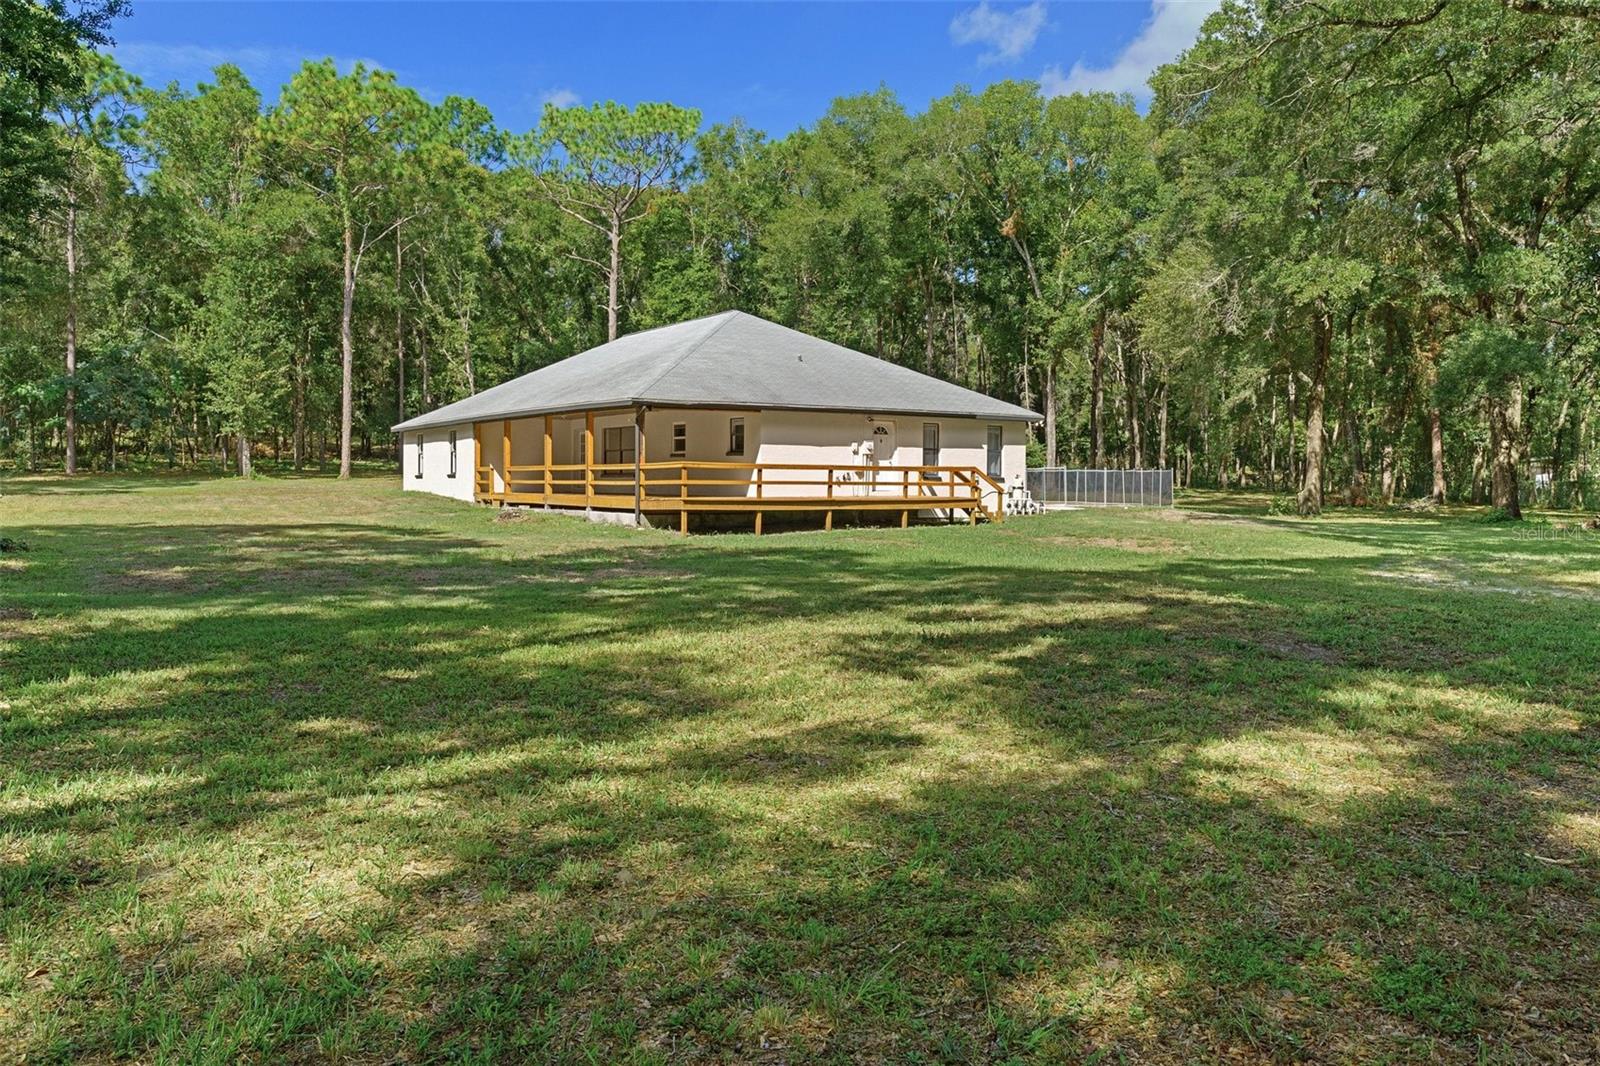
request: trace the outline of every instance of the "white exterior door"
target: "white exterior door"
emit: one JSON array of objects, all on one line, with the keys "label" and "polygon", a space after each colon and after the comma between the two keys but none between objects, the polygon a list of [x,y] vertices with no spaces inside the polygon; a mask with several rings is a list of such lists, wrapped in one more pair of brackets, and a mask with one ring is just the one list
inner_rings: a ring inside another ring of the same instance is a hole
[{"label": "white exterior door", "polygon": [[896,427],[893,421],[875,420],[869,423],[869,439],[873,446],[871,455],[866,461],[870,469],[866,473],[871,493],[899,494],[901,486],[901,475],[897,472],[881,472],[876,468],[894,465],[896,454]]}]

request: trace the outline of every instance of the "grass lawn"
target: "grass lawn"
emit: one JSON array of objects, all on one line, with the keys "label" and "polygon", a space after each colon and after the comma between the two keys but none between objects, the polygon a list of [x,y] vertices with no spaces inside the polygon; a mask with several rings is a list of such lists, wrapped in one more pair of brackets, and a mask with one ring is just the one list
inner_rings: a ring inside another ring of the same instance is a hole
[{"label": "grass lawn", "polygon": [[499,522],[494,511],[399,492],[394,480],[94,478],[0,482],[0,531],[30,548],[0,555],[0,1059],[786,1061],[1595,1060],[1600,1050],[1600,533],[1442,517],[1342,513],[1317,521],[1266,517],[1265,499],[1201,498],[1174,512],[1071,512],[995,525],[681,538],[540,515]]}]

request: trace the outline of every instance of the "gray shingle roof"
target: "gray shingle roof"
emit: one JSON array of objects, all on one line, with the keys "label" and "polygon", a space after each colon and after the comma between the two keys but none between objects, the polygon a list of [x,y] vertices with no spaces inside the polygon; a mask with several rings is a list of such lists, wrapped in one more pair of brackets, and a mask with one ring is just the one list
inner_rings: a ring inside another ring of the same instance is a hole
[{"label": "gray shingle roof", "polygon": [[393,426],[399,431],[476,421],[635,405],[797,409],[954,416],[1036,421],[1041,417],[1031,411],[739,311],[730,312],[628,335]]}]

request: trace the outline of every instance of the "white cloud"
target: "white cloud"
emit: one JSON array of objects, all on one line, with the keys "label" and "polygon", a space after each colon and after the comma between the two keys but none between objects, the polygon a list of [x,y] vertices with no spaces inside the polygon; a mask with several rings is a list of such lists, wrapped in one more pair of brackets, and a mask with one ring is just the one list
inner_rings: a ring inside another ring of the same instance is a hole
[{"label": "white cloud", "polygon": [[570,88],[553,88],[543,91],[539,96],[539,103],[552,105],[559,109],[565,109],[581,103],[581,96]]},{"label": "white cloud", "polygon": [[1025,6],[1007,10],[991,7],[988,0],[982,0],[978,6],[957,15],[949,25],[950,38],[958,45],[983,44],[990,47],[979,57],[982,64],[1018,59],[1031,48],[1046,25],[1046,12],[1044,0],[1037,0]]},{"label": "white cloud", "polygon": [[[122,66],[148,83],[160,84],[170,80],[186,83],[209,79],[214,68],[223,64],[234,64],[255,81],[269,81],[275,78],[285,79],[306,61],[326,58],[313,51],[275,46],[242,46],[230,48],[178,43],[165,43],[132,41],[117,44],[111,51]],[[347,72],[359,62],[369,69],[393,69],[378,61],[364,57],[334,57],[337,69]]]},{"label": "white cloud", "polygon": [[1174,59],[1193,43],[1203,22],[1219,5],[1219,0],[1152,0],[1151,16],[1139,33],[1108,66],[1090,67],[1079,61],[1065,74],[1059,65],[1049,66],[1040,76],[1041,89],[1049,96],[1080,92],[1106,91],[1146,96],[1148,79],[1158,67]]}]

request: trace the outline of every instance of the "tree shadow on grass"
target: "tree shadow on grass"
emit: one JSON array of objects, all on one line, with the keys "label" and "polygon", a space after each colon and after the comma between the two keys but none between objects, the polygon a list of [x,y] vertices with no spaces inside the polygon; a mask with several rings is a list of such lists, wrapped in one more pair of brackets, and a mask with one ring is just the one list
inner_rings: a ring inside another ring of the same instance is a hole
[{"label": "tree shadow on grass", "polygon": [[779,1057],[1076,1058],[1107,1050],[1136,1057],[1473,1054],[1481,1037],[1579,1054],[1588,1048],[1580,988],[1595,974],[1593,856],[1574,858],[1561,827],[1594,805],[1592,647],[1600,612],[1585,602],[1530,603],[1447,589],[1420,599],[1369,575],[1370,559],[1155,559],[1133,572],[1101,571],[1057,547],[975,563],[903,542],[679,543],[641,537],[618,546],[519,558],[492,537],[324,523],[308,529],[204,525],[170,533],[89,527],[39,534],[49,556],[85,570],[70,593],[24,588],[31,609],[7,655],[6,773],[35,799],[5,812],[7,839],[45,843],[7,871],[7,932],[94,920],[150,875],[113,840],[165,854],[268,836],[330,855],[330,833],[391,855],[314,930],[223,949],[239,931],[173,928],[164,970],[132,936],[68,947],[54,990],[17,991],[33,1009],[72,1003],[73,1026],[29,1039],[37,1054],[283,1055],[755,1057],[767,1041]]}]

